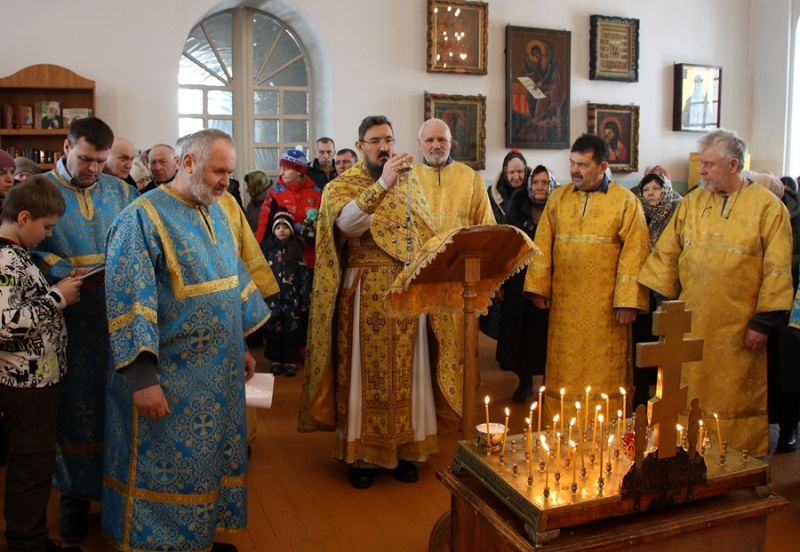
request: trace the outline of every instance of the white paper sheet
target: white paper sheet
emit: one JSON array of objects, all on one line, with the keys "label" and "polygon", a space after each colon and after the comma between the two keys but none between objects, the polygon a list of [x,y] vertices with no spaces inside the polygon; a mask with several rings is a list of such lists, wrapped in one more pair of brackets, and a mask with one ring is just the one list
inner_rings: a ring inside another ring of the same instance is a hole
[{"label": "white paper sheet", "polygon": [[253,407],[269,409],[272,403],[274,384],[274,375],[266,373],[255,373],[253,377],[245,384],[246,396],[246,404]]}]

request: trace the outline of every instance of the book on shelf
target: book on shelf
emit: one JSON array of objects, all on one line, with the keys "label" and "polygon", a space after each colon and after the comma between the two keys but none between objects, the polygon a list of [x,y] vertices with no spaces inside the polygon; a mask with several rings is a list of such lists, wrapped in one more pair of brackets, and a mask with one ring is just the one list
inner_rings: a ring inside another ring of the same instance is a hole
[{"label": "book on shelf", "polygon": [[15,105],[16,124],[16,128],[21,129],[34,129],[33,107],[28,105]]},{"label": "book on shelf", "polygon": [[62,119],[64,128],[68,128],[72,121],[84,118],[91,116],[91,109],[85,108],[62,108]]},{"label": "book on shelf", "polygon": [[41,126],[42,129],[59,129],[63,128],[60,102],[56,101],[42,101],[40,110]]},{"label": "book on shelf", "polygon": [[4,104],[1,109],[2,111],[2,128],[7,129],[12,129],[16,128],[16,122],[14,106],[10,104]]}]

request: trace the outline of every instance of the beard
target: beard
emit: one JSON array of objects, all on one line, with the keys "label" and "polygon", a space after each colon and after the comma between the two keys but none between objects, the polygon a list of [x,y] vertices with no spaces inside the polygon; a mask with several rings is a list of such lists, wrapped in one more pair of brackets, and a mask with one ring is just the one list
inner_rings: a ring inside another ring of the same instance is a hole
[{"label": "beard", "polygon": [[380,152],[377,157],[377,163],[373,164],[365,156],[364,161],[364,165],[365,169],[372,179],[376,181],[380,179],[385,164],[392,156],[387,152]]},{"label": "beard", "polygon": [[706,190],[710,192],[718,192],[722,189],[723,185],[721,178],[712,179],[708,177],[708,179],[704,177],[702,180],[702,187]]},{"label": "beard", "polygon": [[442,150],[432,151],[428,154],[427,160],[430,165],[434,166],[438,166],[442,164],[446,161],[449,156],[449,152]]},{"label": "beard", "polygon": [[205,184],[203,180],[202,171],[198,171],[198,172],[190,176],[187,183],[187,187],[189,192],[197,203],[208,206],[218,202],[224,190],[218,195],[216,195],[212,192],[216,191],[216,187],[210,187]]}]

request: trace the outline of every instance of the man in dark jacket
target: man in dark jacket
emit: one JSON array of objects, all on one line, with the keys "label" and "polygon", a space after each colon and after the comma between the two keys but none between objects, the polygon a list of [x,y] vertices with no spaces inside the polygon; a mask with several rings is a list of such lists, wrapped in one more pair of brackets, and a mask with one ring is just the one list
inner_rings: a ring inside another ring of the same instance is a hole
[{"label": "man in dark jacket", "polygon": [[337,173],[334,164],[335,153],[336,153],[334,141],[328,137],[320,137],[316,143],[315,158],[312,163],[308,165],[306,175],[314,181],[321,190],[326,184],[337,176]]}]

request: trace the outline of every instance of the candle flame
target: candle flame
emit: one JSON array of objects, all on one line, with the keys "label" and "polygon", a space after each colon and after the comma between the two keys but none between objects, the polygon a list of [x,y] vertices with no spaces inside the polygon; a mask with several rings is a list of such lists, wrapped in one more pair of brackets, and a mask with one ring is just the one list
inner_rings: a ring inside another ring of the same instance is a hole
[{"label": "candle flame", "polygon": [[574,441],[570,440],[569,439],[569,444],[573,449],[577,447],[577,446]]},{"label": "candle flame", "polygon": [[539,390],[539,393],[543,393],[545,390],[545,386],[541,386]]},{"label": "candle flame", "polygon": [[604,416],[601,414],[599,414],[598,417],[598,421],[602,423],[604,420]]},{"label": "candle flame", "polygon": [[545,444],[546,442],[546,436],[544,435],[540,435],[540,439],[541,443]]},{"label": "candle flame", "polygon": [[507,418],[510,414],[509,408],[505,408],[505,413]]},{"label": "candle flame", "polygon": [[553,419],[553,422],[556,423],[558,422],[560,415],[558,414],[557,413]]},{"label": "candle flame", "polygon": [[618,417],[619,418],[623,417],[622,416],[622,411],[620,410],[617,411]]},{"label": "candle flame", "polygon": [[681,424],[677,424],[677,427],[678,431],[683,431],[683,426]]},{"label": "candle flame", "polygon": [[598,411],[598,413],[601,409],[601,405],[597,405],[596,407],[596,411]]},{"label": "candle flame", "polygon": [[703,425],[703,420],[700,420],[699,422],[699,426],[702,427]]},{"label": "candle flame", "polygon": [[560,439],[561,438],[561,434],[562,433],[558,432],[556,434],[557,439]]},{"label": "candle flame", "polygon": [[614,439],[614,435],[611,435],[608,440],[609,445],[611,444]]},{"label": "candle flame", "polygon": [[536,409],[538,405],[538,401],[535,401],[531,406],[530,411],[531,409],[531,412]]},{"label": "candle flame", "polygon": [[485,401],[484,401],[486,405],[488,405],[490,401],[488,394],[485,398]]},{"label": "candle flame", "polygon": [[545,452],[550,452],[550,450],[549,446],[545,443],[543,443],[543,445]]},{"label": "candle flame", "polygon": [[714,415],[715,419],[718,419],[718,416],[715,412]]},{"label": "candle flame", "polygon": [[576,410],[580,410],[581,408],[581,403],[577,401],[576,402],[575,404]]},{"label": "candle flame", "polygon": [[569,426],[571,427],[575,424],[576,420],[576,417],[573,417],[570,421]]},{"label": "candle flame", "polygon": [[591,386],[587,386],[586,391],[587,395],[591,390]]},{"label": "candle flame", "polygon": [[564,396],[565,392],[565,388],[561,388],[560,393],[561,396]]},{"label": "candle flame", "polygon": [[607,399],[609,398],[607,394],[603,393],[601,393],[601,397],[605,400],[609,400]]},{"label": "candle flame", "polygon": [[627,395],[626,394],[626,390],[624,388],[620,387],[620,391],[623,396]]},{"label": "candle flame", "polygon": [[530,425],[531,421],[529,418],[525,418],[525,422]]}]

